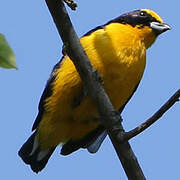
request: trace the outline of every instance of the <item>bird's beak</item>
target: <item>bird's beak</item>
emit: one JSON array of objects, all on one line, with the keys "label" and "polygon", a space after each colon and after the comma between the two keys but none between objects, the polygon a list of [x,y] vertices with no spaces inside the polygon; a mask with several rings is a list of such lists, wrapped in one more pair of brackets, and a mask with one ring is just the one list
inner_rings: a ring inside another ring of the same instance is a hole
[{"label": "bird's beak", "polygon": [[171,28],[168,24],[157,22],[151,22],[150,25],[150,27],[154,30],[157,35],[158,35],[166,31],[171,29]]}]

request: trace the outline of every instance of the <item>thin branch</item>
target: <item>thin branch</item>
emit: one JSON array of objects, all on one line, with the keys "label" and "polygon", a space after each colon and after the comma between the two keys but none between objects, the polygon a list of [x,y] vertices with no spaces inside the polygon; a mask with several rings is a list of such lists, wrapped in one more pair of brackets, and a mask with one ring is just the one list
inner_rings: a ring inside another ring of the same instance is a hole
[{"label": "thin branch", "polygon": [[76,10],[77,6],[77,3],[73,0],[63,0],[72,10]]},{"label": "thin branch", "polygon": [[121,124],[121,120],[118,113],[114,109],[107,95],[101,85],[101,79],[97,72],[91,65],[86,54],[85,53],[75,32],[69,17],[62,1],[60,0],[46,0],[47,5],[50,11],[55,23],[59,33],[65,46],[66,52],[73,62],[88,92],[97,108],[101,118],[102,123],[107,129],[109,135],[116,150],[117,154],[128,177],[128,179],[135,180],[145,180],[145,178],[142,171],[132,150],[128,142],[122,144],[118,143],[117,138],[117,131],[124,131],[124,130]]},{"label": "thin branch", "polygon": [[169,99],[157,112],[152,115],[154,116],[152,116],[143,123],[137,127],[130,131],[122,134],[120,132],[118,139],[121,143],[127,141],[132,138],[136,136],[145,130],[149,127],[159,119],[163,116],[163,114],[171,108],[175,103],[179,101],[180,95],[180,89],[174,93]]}]

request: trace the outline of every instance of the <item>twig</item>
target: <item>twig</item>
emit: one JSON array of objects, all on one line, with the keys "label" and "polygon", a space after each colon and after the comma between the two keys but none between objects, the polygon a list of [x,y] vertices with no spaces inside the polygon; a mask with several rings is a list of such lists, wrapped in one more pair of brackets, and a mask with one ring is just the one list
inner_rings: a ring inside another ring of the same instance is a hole
[{"label": "twig", "polygon": [[46,0],[47,5],[50,11],[55,23],[59,33],[62,39],[66,49],[67,54],[71,59],[76,67],[77,71],[78,71],[83,82],[88,92],[97,108],[101,118],[102,123],[107,129],[110,137],[115,148],[119,158],[126,173],[129,179],[134,180],[145,180],[145,178],[142,171],[132,150],[128,142],[122,144],[118,143],[116,130],[124,131],[119,118],[119,114],[115,111],[109,99],[101,85],[99,76],[96,70],[94,70],[90,63],[88,59],[72,26],[72,24],[62,1],[60,0]]},{"label": "twig", "polygon": [[77,3],[73,0],[64,0],[64,1],[72,10],[76,10],[77,6]]},{"label": "twig", "polygon": [[136,136],[145,130],[149,127],[159,119],[161,118],[164,113],[168,110],[178,101],[179,101],[180,93],[180,89],[173,94],[173,96],[171,96],[167,102],[155,113],[148,119],[143,123],[137,127],[132,130],[128,132],[126,132],[122,134],[120,132],[118,139],[121,143],[127,141],[132,138]]}]

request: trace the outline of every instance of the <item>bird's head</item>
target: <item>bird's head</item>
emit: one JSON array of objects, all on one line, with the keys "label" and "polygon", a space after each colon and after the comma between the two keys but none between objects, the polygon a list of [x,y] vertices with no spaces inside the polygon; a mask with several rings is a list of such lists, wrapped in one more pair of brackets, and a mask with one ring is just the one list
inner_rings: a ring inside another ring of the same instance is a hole
[{"label": "bird's head", "polygon": [[124,14],[113,20],[110,22],[117,22],[122,24],[129,25],[136,31],[133,32],[137,33],[145,44],[146,48],[150,47],[155,40],[157,36],[166,31],[171,29],[171,27],[167,24],[164,23],[162,19],[158,14],[151,10],[147,9],[140,9],[142,10],[138,10],[134,11]]}]

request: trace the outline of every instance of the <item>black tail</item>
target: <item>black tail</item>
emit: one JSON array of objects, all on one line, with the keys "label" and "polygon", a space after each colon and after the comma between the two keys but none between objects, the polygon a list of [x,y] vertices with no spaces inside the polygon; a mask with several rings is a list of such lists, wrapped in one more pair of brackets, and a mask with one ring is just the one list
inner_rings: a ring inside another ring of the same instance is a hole
[{"label": "black tail", "polygon": [[37,173],[43,169],[46,165],[49,159],[56,147],[50,149],[44,150],[40,150],[40,149],[37,138],[36,137],[34,132],[30,137],[24,144],[21,148],[18,153],[19,155],[25,163],[30,165],[32,170]]},{"label": "black tail", "polygon": [[80,148],[87,148],[90,153],[94,153],[97,152],[100,147],[100,146],[107,135],[107,132],[106,132],[104,127],[100,125],[96,128],[96,129],[85,136],[81,139],[76,140],[72,140],[72,139],[67,142],[62,146],[61,153],[63,155],[68,155],[73,152],[79,149]]}]

